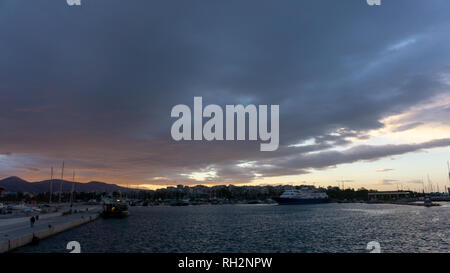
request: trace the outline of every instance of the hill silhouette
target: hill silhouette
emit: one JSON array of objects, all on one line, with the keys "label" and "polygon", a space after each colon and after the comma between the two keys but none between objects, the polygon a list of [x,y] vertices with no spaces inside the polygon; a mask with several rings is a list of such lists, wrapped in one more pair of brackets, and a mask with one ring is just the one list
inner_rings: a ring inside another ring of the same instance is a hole
[{"label": "hill silhouette", "polygon": [[[93,181],[86,183],[67,181],[68,180],[53,179],[53,192],[59,192],[60,188],[61,182],[63,182],[62,187],[62,192],[70,192],[72,189],[72,185],[75,184],[74,189],[77,192],[108,192],[119,191],[123,192],[135,190],[113,184],[109,184],[104,182]],[[45,180],[37,182],[30,182],[20,178],[16,176],[13,176],[0,180],[0,187],[5,189],[3,191],[17,192],[40,193],[49,192],[51,180]]]}]

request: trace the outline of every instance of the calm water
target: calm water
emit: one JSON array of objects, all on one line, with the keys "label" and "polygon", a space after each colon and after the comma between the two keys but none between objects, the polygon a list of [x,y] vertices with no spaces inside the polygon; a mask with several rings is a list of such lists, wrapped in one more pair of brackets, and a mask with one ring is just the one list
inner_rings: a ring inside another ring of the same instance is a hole
[{"label": "calm water", "polygon": [[101,219],[42,241],[39,245],[21,248],[16,252],[68,252],[65,245],[70,241],[80,241],[82,252],[267,252],[368,252],[365,247],[369,241],[379,241],[382,252],[450,252],[450,202],[441,207],[430,208],[409,206],[354,204],[329,204],[298,206],[260,205],[241,205],[166,207],[132,207],[130,216],[125,219]]}]

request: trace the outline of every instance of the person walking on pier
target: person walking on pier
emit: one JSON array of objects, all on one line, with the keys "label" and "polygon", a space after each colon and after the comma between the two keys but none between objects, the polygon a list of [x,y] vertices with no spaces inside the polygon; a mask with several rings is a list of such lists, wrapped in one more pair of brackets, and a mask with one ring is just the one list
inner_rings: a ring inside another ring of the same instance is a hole
[{"label": "person walking on pier", "polygon": [[34,225],[35,221],[35,217],[33,215],[30,219],[30,223],[31,229]]}]

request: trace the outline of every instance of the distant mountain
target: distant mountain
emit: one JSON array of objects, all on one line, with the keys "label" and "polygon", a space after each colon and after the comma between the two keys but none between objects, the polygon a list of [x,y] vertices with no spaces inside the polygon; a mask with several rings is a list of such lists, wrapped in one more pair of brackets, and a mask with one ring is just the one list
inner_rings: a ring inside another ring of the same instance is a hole
[{"label": "distant mountain", "polygon": [[34,184],[15,176],[11,176],[2,180],[0,180],[0,187],[4,188],[4,191],[19,192],[40,192],[36,186]]},{"label": "distant mountain", "polygon": [[[86,183],[74,182],[63,180],[58,179],[54,179],[52,185],[54,193],[59,191],[62,183],[62,192],[70,192],[72,189],[72,185],[75,184],[74,189],[77,192],[107,192],[120,191],[124,192],[133,190],[113,184],[110,184],[102,182],[93,181]],[[51,180],[46,180],[38,182],[29,182],[18,177],[14,176],[0,180],[0,187],[5,189],[3,191],[18,192],[41,193],[45,192],[49,192],[50,188]]]}]

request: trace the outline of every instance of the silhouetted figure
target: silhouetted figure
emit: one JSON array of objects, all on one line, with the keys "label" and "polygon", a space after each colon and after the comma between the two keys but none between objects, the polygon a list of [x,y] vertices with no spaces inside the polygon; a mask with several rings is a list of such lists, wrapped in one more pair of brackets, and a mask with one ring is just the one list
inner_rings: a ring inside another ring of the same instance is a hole
[{"label": "silhouetted figure", "polygon": [[36,216],[35,220],[38,221],[39,219],[39,215],[36,215]]},{"label": "silhouetted figure", "polygon": [[30,218],[30,223],[31,229],[33,227],[36,220],[34,216]]}]

